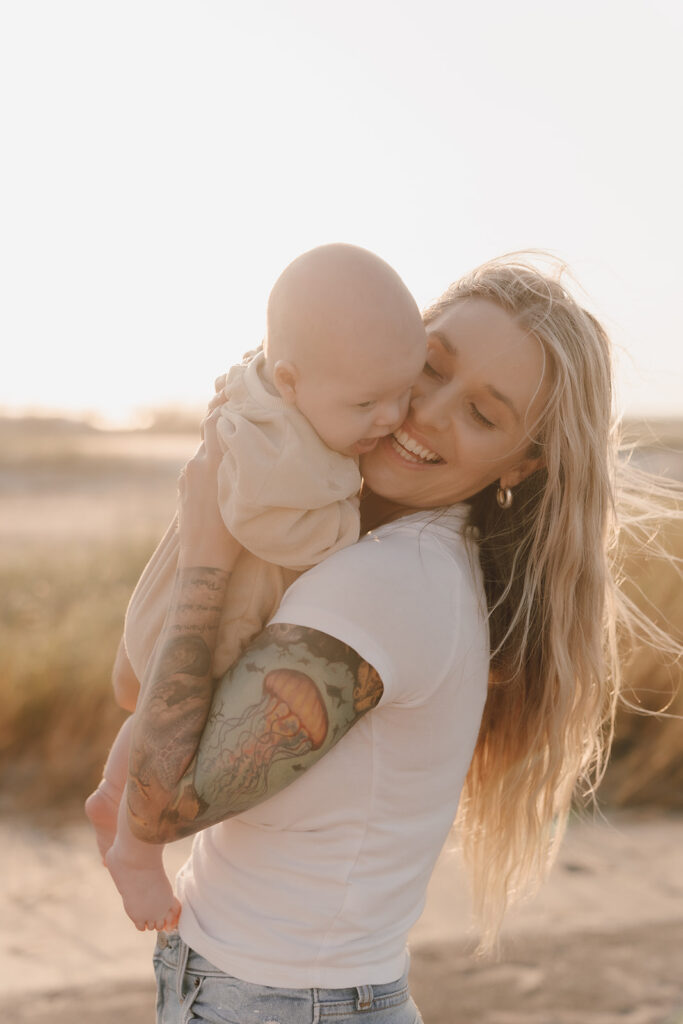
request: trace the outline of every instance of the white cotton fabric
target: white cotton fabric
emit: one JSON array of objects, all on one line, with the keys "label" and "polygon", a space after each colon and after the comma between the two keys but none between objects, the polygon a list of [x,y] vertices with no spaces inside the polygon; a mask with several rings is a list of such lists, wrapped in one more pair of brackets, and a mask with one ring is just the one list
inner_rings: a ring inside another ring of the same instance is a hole
[{"label": "white cotton fabric", "polygon": [[462,536],[463,509],[444,512],[435,522],[433,512],[417,514],[377,530],[304,574],[289,588],[273,621],[313,627],[350,645],[379,672],[384,684],[383,698],[323,758],[285,790],[244,813],[196,835],[190,859],[177,878],[183,908],[179,929],[183,940],[220,969],[245,981],[278,987],[341,987],[392,982],[406,967],[406,936],[423,909],[427,883],[451,826],[477,736],[486,695],[489,657],[485,602],[476,552]]},{"label": "white cotton fabric", "polygon": [[[234,568],[222,613],[214,659],[214,675],[222,675],[275,611],[286,588],[299,573],[359,538],[359,492],[361,480],[356,459],[329,450],[305,417],[264,383],[264,355],[260,350],[245,364],[234,366],[227,376],[216,430],[223,454],[218,473],[219,505],[225,525],[244,548]],[[139,680],[143,681],[165,618],[175,580],[178,555],[178,539],[174,520],[145,568],[131,598],[126,615],[124,637],[128,657]]]}]

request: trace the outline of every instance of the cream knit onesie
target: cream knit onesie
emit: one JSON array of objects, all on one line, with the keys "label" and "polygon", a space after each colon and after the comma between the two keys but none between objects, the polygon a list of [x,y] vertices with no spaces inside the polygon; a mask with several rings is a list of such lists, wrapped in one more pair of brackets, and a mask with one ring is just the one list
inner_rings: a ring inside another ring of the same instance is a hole
[{"label": "cream knit onesie", "polygon": [[[259,349],[248,363],[233,367],[227,375],[217,431],[223,454],[219,469],[218,488],[220,510],[226,526],[244,548],[232,574],[222,615],[214,662],[214,676],[222,675],[275,612],[286,588],[304,570],[358,539],[360,474],[356,459],[329,450],[303,415],[266,386],[263,379],[264,355]],[[129,603],[125,618],[124,637],[127,653],[136,676],[143,683],[168,607],[177,569],[178,543],[175,518],[141,575]]]}]

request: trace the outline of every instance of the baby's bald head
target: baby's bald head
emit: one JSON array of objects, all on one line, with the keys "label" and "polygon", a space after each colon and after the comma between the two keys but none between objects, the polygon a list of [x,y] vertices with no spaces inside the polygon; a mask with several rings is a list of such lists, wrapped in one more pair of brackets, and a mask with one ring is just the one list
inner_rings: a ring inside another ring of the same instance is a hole
[{"label": "baby's bald head", "polygon": [[329,447],[349,454],[369,450],[368,444],[394,429],[406,414],[410,390],[424,362],[426,338],[421,316],[414,299],[396,272],[380,258],[363,248],[342,244],[332,244],[313,249],[294,260],[275,283],[268,301],[265,347],[266,374],[285,400],[297,406]]},{"label": "baby's bald head", "polygon": [[343,244],[330,244],[310,250],[290,263],[273,286],[268,302],[265,347],[267,363],[271,373],[279,359],[290,361],[295,365],[315,366],[321,362],[328,366],[331,357],[339,362],[354,356],[356,347],[363,348],[372,337],[380,344],[393,338],[398,346],[406,330],[421,324],[420,313],[412,296],[397,273],[375,254],[359,247]]}]

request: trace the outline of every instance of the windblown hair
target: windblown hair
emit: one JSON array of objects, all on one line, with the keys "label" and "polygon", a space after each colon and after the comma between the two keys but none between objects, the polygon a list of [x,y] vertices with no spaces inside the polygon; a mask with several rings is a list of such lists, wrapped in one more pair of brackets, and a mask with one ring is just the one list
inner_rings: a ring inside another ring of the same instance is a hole
[{"label": "windblown hair", "polygon": [[489,692],[476,748],[462,795],[457,822],[473,886],[475,912],[481,928],[480,951],[494,948],[507,903],[534,889],[548,871],[561,840],[575,790],[592,795],[603,773],[611,742],[620,685],[619,659],[624,635],[635,635],[678,657],[680,645],[651,623],[618,589],[617,543],[618,530],[635,526],[646,541],[661,512],[677,515],[668,499],[677,487],[654,482],[646,492],[647,475],[633,472],[618,459],[618,431],[614,421],[610,341],[598,321],[579,305],[556,277],[540,271],[526,258],[511,255],[485,264],[455,284],[423,314],[427,326],[452,305],[468,299],[485,299],[504,309],[543,346],[551,393],[538,423],[528,423],[529,457],[543,456],[543,466],[515,488],[511,509],[498,507],[495,483],[470,499],[469,529],[477,540],[489,614],[491,665]]}]

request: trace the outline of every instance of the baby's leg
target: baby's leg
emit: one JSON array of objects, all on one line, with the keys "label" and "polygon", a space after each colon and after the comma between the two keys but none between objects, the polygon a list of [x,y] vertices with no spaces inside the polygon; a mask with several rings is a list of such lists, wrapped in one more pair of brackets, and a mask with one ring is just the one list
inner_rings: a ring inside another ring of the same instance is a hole
[{"label": "baby's leg", "polygon": [[95,830],[97,842],[103,861],[115,838],[119,806],[127,778],[129,746],[129,735],[133,717],[129,717],[120,729],[109,754],[103,773],[103,777],[98,787],[88,798],[85,803],[85,812]]},{"label": "baby's leg", "polygon": [[116,701],[124,710],[134,711],[140,690],[140,683],[134,671],[127,653],[123,635],[119,643],[112,672],[112,684]]},{"label": "baby's leg", "polygon": [[116,837],[105,858],[105,863],[110,872],[123,901],[126,912],[139,930],[171,930],[176,927],[181,907],[163,867],[163,846],[148,844],[137,839],[130,830],[127,816],[126,797],[124,792],[119,807]]}]

